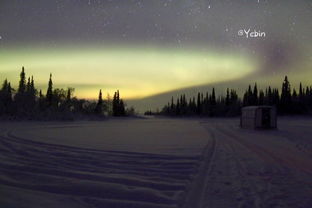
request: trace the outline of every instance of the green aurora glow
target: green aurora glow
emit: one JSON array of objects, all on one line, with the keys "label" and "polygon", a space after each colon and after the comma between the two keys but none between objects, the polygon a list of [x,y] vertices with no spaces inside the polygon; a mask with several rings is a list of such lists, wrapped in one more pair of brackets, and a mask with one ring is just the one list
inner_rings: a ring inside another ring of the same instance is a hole
[{"label": "green aurora glow", "polygon": [[170,48],[150,46],[148,47],[126,46],[86,47],[68,47],[62,46],[45,48],[35,47],[19,47],[13,48],[0,49],[0,82],[7,77],[16,88],[20,71],[22,66],[25,66],[27,76],[34,76],[37,88],[45,90],[50,72],[53,74],[54,87],[72,87],[76,88],[75,95],[81,98],[96,98],[100,88],[105,93],[112,93],[119,88],[124,98],[136,98],[143,97],[176,89],[205,84],[222,82],[241,78],[250,74],[258,69],[258,65],[256,61],[246,54],[236,53],[230,51],[224,52],[216,50],[205,50],[194,48]]}]

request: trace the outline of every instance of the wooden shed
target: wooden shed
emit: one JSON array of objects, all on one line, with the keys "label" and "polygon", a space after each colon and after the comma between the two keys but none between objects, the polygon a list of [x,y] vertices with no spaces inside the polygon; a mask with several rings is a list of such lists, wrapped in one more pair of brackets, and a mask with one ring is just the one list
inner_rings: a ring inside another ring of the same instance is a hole
[{"label": "wooden shed", "polygon": [[250,106],[246,107],[243,107],[240,122],[241,128],[258,129],[266,129],[277,128],[277,121],[276,108],[272,106]]}]

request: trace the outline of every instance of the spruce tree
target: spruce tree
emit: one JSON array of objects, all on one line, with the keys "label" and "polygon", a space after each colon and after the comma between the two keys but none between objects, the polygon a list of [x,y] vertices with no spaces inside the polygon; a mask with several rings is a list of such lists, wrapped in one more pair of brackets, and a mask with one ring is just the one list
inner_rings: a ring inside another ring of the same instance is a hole
[{"label": "spruce tree", "polygon": [[17,93],[21,95],[23,95],[25,93],[26,87],[26,79],[25,70],[23,66],[22,68],[22,72],[20,74],[20,79],[19,84],[18,91]]},{"label": "spruce tree", "polygon": [[26,94],[29,95],[31,90],[31,84],[30,77],[28,77],[28,80],[26,86]]},{"label": "spruce tree", "polygon": [[276,106],[278,106],[280,103],[280,99],[279,90],[275,88],[274,90],[273,88],[272,97],[272,104]]},{"label": "spruce tree", "polygon": [[9,113],[11,111],[12,105],[11,107],[12,101],[12,89],[10,83],[6,78],[3,83],[2,88],[0,91],[0,108],[3,108],[1,109],[0,110],[1,114],[5,113]]},{"label": "spruce tree", "polygon": [[248,106],[248,93],[246,90],[243,96],[243,106]]},{"label": "spruce tree", "polygon": [[179,99],[177,99],[176,110],[175,109],[176,115],[180,115],[180,103]]},{"label": "spruce tree", "polygon": [[305,94],[307,98],[308,97],[309,97],[311,93],[310,90],[310,89],[307,85],[306,90]]},{"label": "spruce tree", "polygon": [[274,103],[273,99],[273,95],[271,87],[269,85],[268,92],[268,103],[269,105],[273,105]]},{"label": "spruce tree", "polygon": [[44,97],[42,93],[42,91],[40,88],[39,95],[39,107],[40,111],[43,111],[45,106],[44,105],[45,98]]},{"label": "spruce tree", "polygon": [[36,90],[34,85],[34,81],[33,76],[31,76],[31,80],[30,89],[31,94],[35,99],[37,91]]},{"label": "spruce tree", "polygon": [[46,98],[48,106],[52,106],[53,98],[53,84],[52,79],[52,75],[50,72],[50,79],[49,77],[48,87],[46,95]]},{"label": "spruce tree", "polygon": [[1,88],[2,91],[6,91],[8,87],[8,81],[9,80],[5,79],[2,86],[2,90]]},{"label": "spruce tree", "polygon": [[26,76],[24,67],[22,67],[22,70],[20,74],[20,79],[18,88],[17,92],[14,97],[15,106],[14,111],[17,115],[22,116],[22,117],[26,115],[25,114],[27,110],[27,105],[26,96],[27,98],[26,91]]},{"label": "spruce tree", "polygon": [[290,113],[291,99],[291,90],[289,81],[287,76],[286,75],[283,83],[282,86],[282,91],[280,103],[280,109],[282,113]]},{"label": "spruce tree", "polygon": [[7,84],[7,80],[8,79],[4,80],[2,87],[0,91],[0,115],[5,114],[6,110],[6,104],[5,106],[6,98],[6,92]]},{"label": "spruce tree", "polygon": [[171,99],[170,112],[173,113],[174,111],[174,100],[173,95]]},{"label": "spruce tree", "polygon": [[113,100],[113,115],[116,116],[124,116],[125,114],[125,107],[124,103],[121,98],[120,100],[119,90],[116,91],[118,92],[115,92]]},{"label": "spruce tree", "polygon": [[113,104],[112,109],[113,107],[112,111],[113,109],[113,116],[117,116],[118,115],[117,111],[118,111],[117,107],[118,109],[117,98],[117,94],[115,91],[113,98]]},{"label": "spruce tree", "polygon": [[95,113],[98,114],[102,114],[103,112],[103,104],[102,93],[100,89],[99,94],[98,101],[95,109]]},{"label": "spruce tree", "polygon": [[28,77],[26,85],[25,96],[24,95],[23,101],[25,109],[25,113],[27,113],[27,116],[31,116],[34,112],[36,105],[36,89],[35,91],[33,76],[32,77]]},{"label": "spruce tree", "polygon": [[120,116],[121,112],[120,111],[120,99],[119,90],[117,90],[116,95],[116,115],[119,116]]},{"label": "spruce tree", "polygon": [[299,91],[299,95],[301,102],[303,100],[304,94],[302,84],[300,81]]},{"label": "spruce tree", "polygon": [[257,105],[258,103],[258,91],[257,84],[256,82],[254,86],[253,97],[253,105]]},{"label": "spruce tree", "polygon": [[230,104],[233,104],[237,102],[238,100],[238,96],[235,90],[233,89],[231,89],[230,92]]},{"label": "spruce tree", "polygon": [[7,93],[8,102],[11,103],[12,101],[12,88],[10,82],[8,82]]},{"label": "spruce tree", "polygon": [[247,95],[247,106],[253,105],[253,93],[251,87],[251,85],[249,85]]},{"label": "spruce tree", "polygon": [[229,88],[227,88],[226,93],[225,105],[228,106],[230,105],[230,95]]},{"label": "spruce tree", "polygon": [[265,96],[263,90],[260,90],[259,97],[258,105],[259,104],[260,105],[264,105],[265,101]]},{"label": "spruce tree", "polygon": [[292,99],[295,99],[296,100],[298,95],[297,94],[296,90],[294,89],[293,88]]},{"label": "spruce tree", "polygon": [[122,101],[124,100],[120,99],[119,106],[119,112],[120,110],[119,115],[121,116],[125,116],[126,115],[124,102]]},{"label": "spruce tree", "polygon": [[212,89],[211,101],[211,105],[216,105],[216,99],[215,92],[215,88]]},{"label": "spruce tree", "polygon": [[197,100],[197,110],[196,110],[198,115],[202,114],[201,113],[201,96],[199,92],[198,91]]},{"label": "spruce tree", "polygon": [[72,93],[70,88],[67,89],[66,101],[69,102],[71,101],[71,93]]}]

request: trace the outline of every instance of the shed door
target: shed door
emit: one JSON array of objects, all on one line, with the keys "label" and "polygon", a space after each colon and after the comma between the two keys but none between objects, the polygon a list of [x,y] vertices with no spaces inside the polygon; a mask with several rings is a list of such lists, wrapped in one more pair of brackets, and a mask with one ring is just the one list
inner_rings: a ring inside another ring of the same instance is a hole
[{"label": "shed door", "polygon": [[262,126],[265,128],[270,128],[271,120],[270,112],[270,108],[263,108],[262,111]]}]

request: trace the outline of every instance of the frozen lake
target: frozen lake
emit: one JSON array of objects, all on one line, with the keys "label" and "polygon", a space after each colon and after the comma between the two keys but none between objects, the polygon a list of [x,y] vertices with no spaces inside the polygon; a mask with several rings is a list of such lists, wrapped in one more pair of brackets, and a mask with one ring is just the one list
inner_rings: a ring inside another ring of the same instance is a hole
[{"label": "frozen lake", "polygon": [[312,119],[300,118],[281,118],[278,124],[278,130],[258,131],[240,129],[238,119],[113,119],[101,122],[1,122],[0,149],[0,207],[139,207],[163,208],[168,207],[260,207],[312,207]]}]

